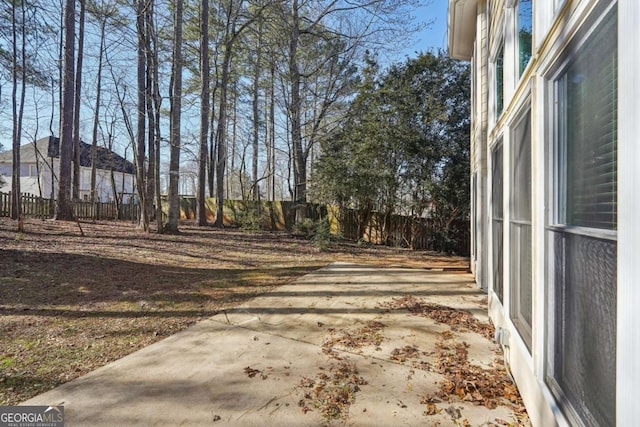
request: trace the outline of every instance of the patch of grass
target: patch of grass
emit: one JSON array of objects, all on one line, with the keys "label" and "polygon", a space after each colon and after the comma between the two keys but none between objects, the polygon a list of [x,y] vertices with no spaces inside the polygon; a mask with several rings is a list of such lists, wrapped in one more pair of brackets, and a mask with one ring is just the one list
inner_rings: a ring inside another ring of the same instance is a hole
[{"label": "patch of grass", "polygon": [[4,356],[0,356],[0,368],[10,368],[16,365],[17,361],[16,358],[2,355]]}]

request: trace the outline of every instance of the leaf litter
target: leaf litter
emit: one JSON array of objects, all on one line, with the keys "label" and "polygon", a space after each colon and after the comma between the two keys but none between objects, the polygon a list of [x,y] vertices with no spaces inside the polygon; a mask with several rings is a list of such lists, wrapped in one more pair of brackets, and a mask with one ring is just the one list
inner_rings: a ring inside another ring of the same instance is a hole
[{"label": "leaf litter", "polygon": [[[517,388],[508,374],[501,360],[495,359],[488,369],[470,363],[468,356],[469,345],[465,342],[458,342],[456,332],[475,332],[490,340],[494,337],[494,327],[489,323],[485,323],[474,317],[471,312],[425,301],[412,295],[405,295],[379,305],[382,309],[406,309],[413,315],[427,317],[441,324],[445,324],[451,328],[440,333],[436,343],[435,362],[433,366],[426,364],[427,370],[432,370],[444,376],[443,380],[439,382],[436,393],[423,396],[420,403],[426,405],[424,416],[435,415],[445,410],[458,425],[465,425],[466,420],[454,411],[456,416],[451,415],[453,406],[442,408],[443,403],[467,402],[493,410],[500,405],[506,406],[512,410],[515,420],[513,425],[530,426],[527,413]],[[403,362],[411,358],[418,358],[419,350],[414,346],[406,346],[392,351],[391,359]],[[420,364],[413,363],[413,367],[420,368]]]},{"label": "leaf litter", "polygon": [[355,364],[348,360],[339,360],[331,363],[328,368],[321,369],[314,378],[303,377],[299,384],[303,391],[303,395],[298,404],[304,414],[316,408],[320,411],[324,418],[328,420],[347,417],[349,407],[356,401],[356,395],[360,390],[360,386],[366,385],[368,381],[361,377]]},{"label": "leaf litter", "polygon": [[246,301],[334,261],[411,266],[430,264],[437,266],[465,264],[464,258],[436,256],[432,253],[372,246],[363,247],[350,242],[335,242],[326,252],[319,252],[313,244],[279,232],[246,233],[239,230],[202,227],[181,223],[179,235],[148,234],[127,222],[99,221],[82,223],[84,236],[80,235],[76,222],[28,219],[24,221],[24,232],[17,234],[15,221],[0,218],[0,375],[0,405],[14,405],[82,375],[186,328],[200,320]]}]

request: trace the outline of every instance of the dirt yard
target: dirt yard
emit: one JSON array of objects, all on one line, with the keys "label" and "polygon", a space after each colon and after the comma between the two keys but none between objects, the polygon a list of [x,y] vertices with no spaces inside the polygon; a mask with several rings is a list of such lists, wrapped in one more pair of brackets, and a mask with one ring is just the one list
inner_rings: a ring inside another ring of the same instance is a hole
[{"label": "dirt yard", "polygon": [[23,233],[17,232],[17,222],[2,218],[0,222],[0,405],[13,405],[64,383],[183,329],[222,309],[231,307],[334,261],[354,261],[386,266],[466,268],[467,259],[401,249],[357,245],[345,242],[333,243],[329,249],[321,252],[309,241],[280,233],[250,233],[230,229],[222,230],[182,225],[180,235],[146,234],[129,223],[115,222],[84,223],[26,220]]}]

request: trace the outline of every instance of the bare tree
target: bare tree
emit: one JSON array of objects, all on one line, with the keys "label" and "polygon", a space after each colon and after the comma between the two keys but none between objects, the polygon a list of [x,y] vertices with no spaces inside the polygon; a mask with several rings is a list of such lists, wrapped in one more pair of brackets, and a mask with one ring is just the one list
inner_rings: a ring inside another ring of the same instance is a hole
[{"label": "bare tree", "polygon": [[289,44],[289,55],[288,59],[289,67],[290,91],[290,98],[289,111],[291,123],[291,135],[293,152],[292,154],[294,170],[294,198],[296,217],[296,222],[300,222],[307,216],[306,209],[306,162],[303,156],[302,146],[301,103],[300,89],[301,83],[301,74],[298,62],[298,49],[300,40],[301,26],[299,12],[299,4],[298,0],[293,0],[291,6],[291,26]]},{"label": "bare tree", "polygon": [[[157,233],[163,232],[163,216],[160,186],[160,153],[161,131],[160,121],[161,113],[161,100],[159,84],[159,69],[157,33],[154,22],[154,0],[150,0],[150,5],[147,11],[146,20],[147,18],[148,40],[149,45],[148,54],[148,79],[151,83],[151,88],[147,91],[151,96],[152,108],[149,104],[149,126],[153,128],[153,138],[151,138],[152,132],[149,132],[149,154],[150,158],[149,163],[149,179],[153,181],[153,192],[155,195],[155,212]],[[153,179],[151,179],[151,173],[153,173]]]},{"label": "bare tree", "polygon": [[[13,150],[12,191],[11,218],[15,220],[20,219],[21,215],[20,160],[20,145],[25,98],[26,82],[26,7],[24,2],[21,2],[21,46],[20,51],[21,63],[19,67],[18,63],[18,32],[17,11],[16,2],[12,2],[12,46],[13,50],[12,73],[13,84],[12,89],[13,134],[12,146]],[[21,87],[20,102],[17,101],[17,94],[19,74],[21,80]],[[19,229],[23,228],[20,222]]]},{"label": "bare tree", "polygon": [[200,131],[200,140],[198,170],[197,209],[197,217],[198,225],[203,226],[207,224],[205,198],[206,177],[208,146],[209,120],[210,77],[209,74],[209,27],[208,23],[209,19],[209,7],[208,0],[201,0],[200,36],[201,40],[200,44],[201,92]]},{"label": "bare tree", "polygon": [[[146,115],[148,121],[147,134],[148,152],[146,177],[145,200],[143,208],[146,213],[146,218],[150,221],[153,214],[154,195],[157,187],[156,183],[157,179],[156,156],[156,120],[160,120],[156,116],[156,110],[154,106],[154,94],[157,83],[154,79],[155,60],[154,33],[153,16],[154,18],[154,0],[147,0],[145,7],[144,14],[145,34],[144,38],[145,52],[145,77],[146,81],[145,94]],[[161,219],[157,230],[161,230]]]},{"label": "bare tree", "polygon": [[[288,34],[289,42],[287,59],[289,91],[287,108],[291,127],[290,131],[294,177],[294,199],[296,210],[296,222],[306,218],[307,184],[307,170],[309,155],[316,139],[304,134],[306,107],[303,102],[310,98],[314,104],[319,93],[311,82],[318,73],[330,73],[331,79],[323,82],[322,86],[331,89],[331,93],[325,93],[323,101],[315,104],[323,109],[316,112],[314,123],[306,128],[316,131],[337,99],[335,95],[339,94],[345,81],[343,71],[348,70],[359,50],[369,45],[386,42],[390,43],[394,37],[411,31],[408,19],[407,8],[415,5],[415,0],[357,0],[346,2],[319,0],[302,1],[292,0],[287,21],[289,25]],[[315,49],[317,59],[308,54]]]},{"label": "bare tree", "polygon": [[140,201],[140,207],[139,227],[143,228],[147,232],[149,229],[149,222],[147,206],[146,186],[145,160],[146,152],[146,102],[147,98],[146,73],[146,50],[147,46],[146,37],[146,23],[145,16],[146,4],[145,0],[136,0],[135,4],[136,16],[137,44],[137,131],[136,135],[137,143],[135,152],[136,166],[137,190]]},{"label": "bare tree", "polygon": [[80,0],[79,22],[78,41],[78,50],[75,80],[74,107],[73,124],[73,174],[72,197],[75,201],[80,198],[80,182],[81,178],[80,173],[80,149],[80,119],[81,99],[82,77],[83,57],[84,45],[86,0]]},{"label": "bare tree", "polygon": [[93,124],[91,154],[91,168],[90,199],[92,202],[96,201],[96,196],[95,192],[96,184],[97,143],[98,135],[100,110],[101,106],[102,84],[103,56],[104,58],[106,24],[109,18],[115,15],[116,11],[113,5],[103,3],[100,7],[92,3],[88,12],[99,19],[100,35],[98,58],[98,65],[96,81],[97,85],[96,94],[96,99]]},{"label": "bare tree", "polygon": [[179,196],[178,192],[179,184],[181,133],[182,83],[182,32],[183,10],[183,0],[176,0],[174,16],[174,40],[173,63],[170,90],[170,160],[168,202],[169,202],[168,219],[165,228],[165,232],[178,233],[178,224],[180,213]]},{"label": "bare tree", "polygon": [[[224,183],[224,179],[226,163],[227,127],[227,98],[230,69],[233,45],[238,34],[236,30],[236,25],[239,7],[234,8],[234,1],[230,0],[226,12],[224,41],[223,42],[224,51],[221,69],[219,110],[216,138],[217,149],[216,170],[216,187],[217,209],[215,224],[218,227],[223,227]],[[238,1],[242,6],[243,0]]]},{"label": "bare tree", "polygon": [[75,0],[65,0],[64,15],[64,21],[65,25],[64,36],[63,72],[62,87],[61,118],[61,135],[59,143],[60,159],[60,167],[58,187],[58,202],[55,216],[56,220],[73,220],[73,213],[70,201],[71,173],[71,165],[73,149],[74,71],[75,13]]},{"label": "bare tree", "polygon": [[271,3],[267,2],[258,8],[239,25],[240,18],[244,12],[244,0],[240,0],[237,2],[230,0],[225,11],[225,31],[223,39],[223,45],[224,53],[221,67],[220,92],[218,118],[216,139],[217,145],[216,184],[217,211],[215,224],[218,228],[223,226],[224,180],[226,164],[227,148],[227,111],[228,89],[230,78],[230,74],[231,62],[235,47],[236,42],[243,33],[263,12]]},{"label": "bare tree", "polygon": [[259,100],[260,88],[260,78],[262,70],[263,30],[264,27],[262,18],[258,22],[258,26],[256,34],[255,59],[253,74],[253,98],[252,102],[253,124],[253,137],[252,146],[253,150],[252,165],[252,192],[253,200],[260,200],[260,195],[258,183],[259,178],[258,175],[259,137],[260,123]]}]

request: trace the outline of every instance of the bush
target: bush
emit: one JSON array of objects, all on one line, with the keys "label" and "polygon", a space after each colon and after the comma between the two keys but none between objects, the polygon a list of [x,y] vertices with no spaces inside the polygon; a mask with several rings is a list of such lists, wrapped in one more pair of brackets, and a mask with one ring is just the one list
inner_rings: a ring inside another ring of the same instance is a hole
[{"label": "bush", "polygon": [[247,206],[237,214],[237,221],[239,226],[242,230],[249,231],[258,231],[262,230],[263,226],[263,216],[259,210],[256,206]]},{"label": "bush", "polygon": [[316,232],[317,224],[313,220],[309,218],[305,218],[302,222],[297,222],[293,225],[292,230],[293,235],[303,236],[309,238],[313,237]]},{"label": "bush", "polygon": [[328,221],[325,217],[317,221],[315,233],[312,238],[314,244],[320,251],[324,251],[328,249],[330,245],[331,239],[330,226]]},{"label": "bush", "polygon": [[328,249],[332,238],[328,219],[326,217],[315,221],[307,218],[300,222],[295,223],[292,229],[292,235],[301,236],[310,239],[319,250],[323,251]]}]

